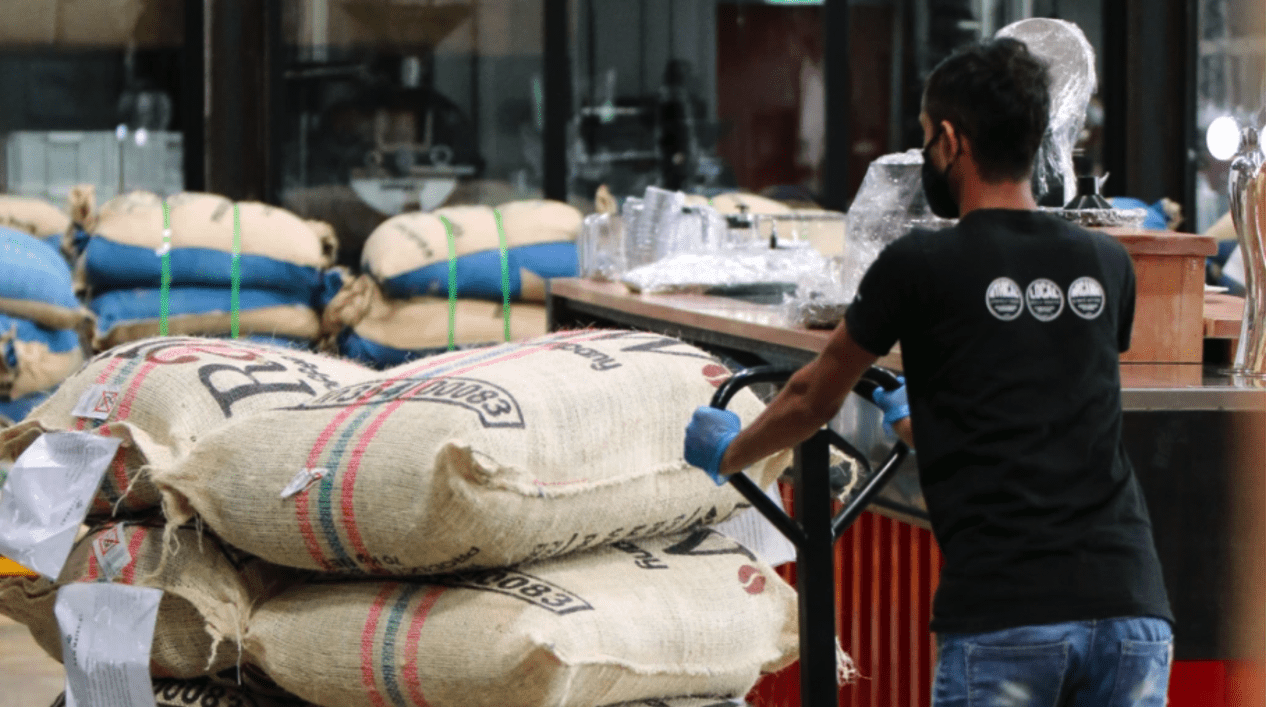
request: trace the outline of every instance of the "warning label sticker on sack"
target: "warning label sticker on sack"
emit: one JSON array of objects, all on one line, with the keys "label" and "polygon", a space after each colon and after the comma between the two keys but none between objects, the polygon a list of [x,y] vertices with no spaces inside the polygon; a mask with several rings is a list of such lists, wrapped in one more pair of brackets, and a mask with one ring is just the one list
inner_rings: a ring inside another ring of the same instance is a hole
[{"label": "warning label sticker on sack", "polygon": [[123,531],[125,525],[119,524],[103,532],[94,539],[92,546],[93,552],[101,571],[101,576],[107,581],[113,581],[133,561],[127,545]]},{"label": "warning label sticker on sack", "polygon": [[93,385],[86,391],[72,411],[74,417],[102,420],[107,420],[117,406],[121,397],[121,388],[117,386],[101,385]]}]

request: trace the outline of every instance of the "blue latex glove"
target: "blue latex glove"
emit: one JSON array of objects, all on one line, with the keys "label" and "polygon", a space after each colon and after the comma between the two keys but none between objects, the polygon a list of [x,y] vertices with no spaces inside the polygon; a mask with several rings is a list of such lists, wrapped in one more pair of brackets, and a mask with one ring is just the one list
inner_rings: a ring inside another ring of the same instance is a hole
[{"label": "blue latex glove", "polygon": [[903,385],[894,391],[888,391],[880,387],[876,388],[872,394],[872,399],[883,412],[883,426],[886,433],[890,435],[895,435],[892,425],[896,422],[910,416],[907,391],[904,376],[896,379]]},{"label": "blue latex glove", "polygon": [[689,463],[701,468],[720,486],[728,482],[728,476],[722,476],[719,471],[723,457],[729,445],[741,430],[741,420],[734,412],[701,405],[695,412],[686,430],[684,457]]}]

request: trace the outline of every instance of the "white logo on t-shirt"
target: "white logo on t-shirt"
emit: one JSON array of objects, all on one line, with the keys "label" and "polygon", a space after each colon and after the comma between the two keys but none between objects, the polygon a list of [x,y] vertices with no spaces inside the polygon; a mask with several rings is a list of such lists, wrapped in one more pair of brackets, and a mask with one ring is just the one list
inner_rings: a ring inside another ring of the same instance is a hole
[{"label": "white logo on t-shirt", "polygon": [[1082,277],[1073,282],[1070,286],[1068,294],[1068,299],[1070,307],[1077,316],[1089,320],[1098,317],[1104,309],[1106,298],[1104,289],[1098,281],[1089,277]]},{"label": "white logo on t-shirt", "polygon": [[1052,321],[1058,317],[1062,311],[1064,304],[1063,292],[1056,283],[1048,279],[1043,278],[1032,281],[1026,291],[1026,298],[1029,311],[1038,320],[1044,322]]},{"label": "white logo on t-shirt", "polygon": [[1002,277],[994,280],[987,289],[986,298],[987,307],[991,314],[998,319],[1004,321],[1014,320],[1022,313],[1023,309],[1022,293],[1018,284],[1009,278]]}]

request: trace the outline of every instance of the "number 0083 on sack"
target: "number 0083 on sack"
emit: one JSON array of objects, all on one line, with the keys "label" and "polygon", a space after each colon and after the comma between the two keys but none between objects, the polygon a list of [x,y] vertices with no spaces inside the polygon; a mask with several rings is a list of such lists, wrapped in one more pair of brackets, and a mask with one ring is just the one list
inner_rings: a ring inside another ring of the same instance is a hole
[{"label": "number 0083 on sack", "polygon": [[[471,567],[508,566],[639,537],[649,537],[726,519],[743,500],[730,486],[720,487],[683,459],[684,429],[695,407],[707,403],[729,372],[704,352],[675,339],[627,331],[579,331],[490,348],[449,354],[387,370],[382,377],[230,424],[203,438],[179,465],[153,473],[165,496],[165,510],[171,522],[182,523],[196,512],[229,543],[276,564],[336,572],[429,575]],[[753,465],[747,473],[764,488],[784,470],[790,457],[785,452]],[[764,407],[755,396],[743,391],[729,405],[748,424]]]}]

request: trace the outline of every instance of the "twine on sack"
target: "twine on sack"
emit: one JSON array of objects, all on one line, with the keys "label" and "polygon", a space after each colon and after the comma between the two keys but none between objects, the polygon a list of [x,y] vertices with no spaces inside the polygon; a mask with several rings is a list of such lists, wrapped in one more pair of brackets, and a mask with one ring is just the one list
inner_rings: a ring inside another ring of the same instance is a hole
[{"label": "twine on sack", "polygon": [[161,257],[160,300],[159,336],[167,336],[169,332],[169,301],[172,276],[171,272],[170,257],[172,234],[170,223],[170,208],[165,198],[163,204],[163,242],[159,250]]},{"label": "twine on sack", "polygon": [[500,253],[502,308],[504,327],[504,341],[509,342],[511,338],[511,315],[509,270],[507,246],[507,241],[502,219],[499,209],[494,209],[493,213],[498,233]]},{"label": "twine on sack", "polygon": [[447,351],[455,350],[456,292],[457,286],[456,255],[455,235],[452,223],[444,216],[439,217],[445,229],[447,243],[448,261],[448,328]]},{"label": "twine on sack", "polygon": [[842,686],[853,684],[860,675],[860,674],[852,658],[843,649],[838,637],[838,635],[835,640],[837,671],[837,685]]},{"label": "twine on sack", "polygon": [[241,241],[241,232],[240,211],[238,203],[234,202],[233,208],[234,218],[234,233],[232,250],[231,273],[231,297],[230,301],[231,313],[231,338],[236,339],[240,338],[240,293],[241,271],[240,261]]}]

